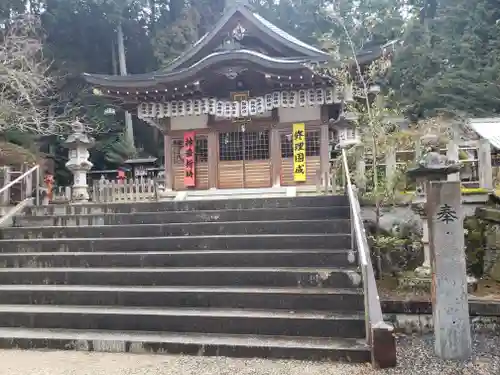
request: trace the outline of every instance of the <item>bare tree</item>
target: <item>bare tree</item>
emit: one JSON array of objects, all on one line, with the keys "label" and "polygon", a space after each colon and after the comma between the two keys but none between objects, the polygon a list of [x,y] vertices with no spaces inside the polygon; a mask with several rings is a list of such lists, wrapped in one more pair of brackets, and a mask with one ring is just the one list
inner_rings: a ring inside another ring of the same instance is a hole
[{"label": "bare tree", "polygon": [[38,17],[24,16],[10,21],[0,32],[0,132],[12,129],[29,132],[40,135],[60,135],[68,132],[70,124],[78,116],[82,115],[81,109],[71,105],[60,105],[61,102],[57,96],[57,78],[49,74],[50,62],[43,55],[43,35]]}]

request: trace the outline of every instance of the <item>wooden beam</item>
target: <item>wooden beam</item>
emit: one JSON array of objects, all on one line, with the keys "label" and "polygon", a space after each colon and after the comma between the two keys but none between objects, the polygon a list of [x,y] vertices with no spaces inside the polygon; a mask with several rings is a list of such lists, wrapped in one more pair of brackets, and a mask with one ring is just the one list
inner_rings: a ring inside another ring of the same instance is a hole
[{"label": "wooden beam", "polygon": [[217,172],[218,160],[218,133],[215,129],[211,129],[208,135],[208,183],[209,189],[217,188],[218,184]]},{"label": "wooden beam", "polygon": [[271,173],[271,181],[273,187],[279,187],[281,183],[280,179],[281,167],[281,163],[280,134],[278,128],[274,124],[271,129],[270,136],[270,151]]},{"label": "wooden beam", "polygon": [[329,141],[329,128],[328,123],[323,123],[320,128],[320,166],[321,176],[320,181],[324,181],[323,182],[324,187],[327,191],[328,187],[329,178],[328,178],[330,167]]},{"label": "wooden beam", "polygon": [[173,182],[174,176],[172,156],[172,136],[167,132],[164,136],[164,147],[165,169],[165,190],[168,191],[173,189]]}]

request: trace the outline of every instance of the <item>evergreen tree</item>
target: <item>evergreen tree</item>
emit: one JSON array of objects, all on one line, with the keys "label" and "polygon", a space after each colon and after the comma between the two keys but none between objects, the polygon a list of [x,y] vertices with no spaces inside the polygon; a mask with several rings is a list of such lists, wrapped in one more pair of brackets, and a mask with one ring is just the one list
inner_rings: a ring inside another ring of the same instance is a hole
[{"label": "evergreen tree", "polygon": [[492,0],[480,0],[473,2],[465,0],[442,0],[436,9],[435,14],[431,13],[428,17],[413,18],[396,56],[392,69],[391,84],[400,101],[406,104],[407,113],[416,118],[428,117],[438,112],[466,114],[476,116],[486,116],[498,114],[500,110],[500,66],[499,62],[500,44],[500,2]]}]

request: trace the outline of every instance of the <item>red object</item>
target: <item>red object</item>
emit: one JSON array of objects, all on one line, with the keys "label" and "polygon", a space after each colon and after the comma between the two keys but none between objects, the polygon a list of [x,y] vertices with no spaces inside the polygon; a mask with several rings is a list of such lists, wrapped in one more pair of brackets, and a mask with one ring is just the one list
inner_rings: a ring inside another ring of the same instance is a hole
[{"label": "red object", "polygon": [[47,173],[44,178],[44,181],[46,185],[47,191],[47,196],[50,202],[52,200],[52,196],[54,180],[54,176],[48,173]]},{"label": "red object", "polygon": [[125,172],[122,170],[118,170],[118,174],[117,178],[122,181],[125,180]]},{"label": "red object", "polygon": [[184,135],[184,143],[183,147],[184,151],[184,183],[185,187],[194,187],[195,185],[195,132],[185,132]]}]

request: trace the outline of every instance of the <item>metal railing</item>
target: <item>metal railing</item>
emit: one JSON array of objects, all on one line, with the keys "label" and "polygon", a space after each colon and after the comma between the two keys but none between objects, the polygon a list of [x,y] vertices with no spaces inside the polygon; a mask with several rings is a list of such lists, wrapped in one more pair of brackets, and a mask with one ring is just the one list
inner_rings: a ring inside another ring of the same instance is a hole
[{"label": "metal railing", "polygon": [[366,334],[367,344],[371,347],[372,357],[372,362],[375,367],[393,367],[396,363],[396,359],[394,330],[392,326],[384,322],[375,276],[371,259],[369,246],[361,214],[361,208],[357,194],[351,182],[346,151],[342,149],[342,167],[345,179],[345,183],[346,193],[349,199],[351,214],[351,230],[353,245],[353,249],[357,250],[362,275],[363,285],[365,314]]},{"label": "metal railing", "polygon": [[3,187],[0,188],[0,195],[2,202],[9,204],[11,196],[11,189],[14,185],[18,184],[22,184],[21,197],[21,201],[22,201],[32,196],[33,192],[33,173],[35,176],[35,195],[34,200],[38,206],[40,202],[40,165],[36,165],[19,176],[13,180],[5,183]]}]

